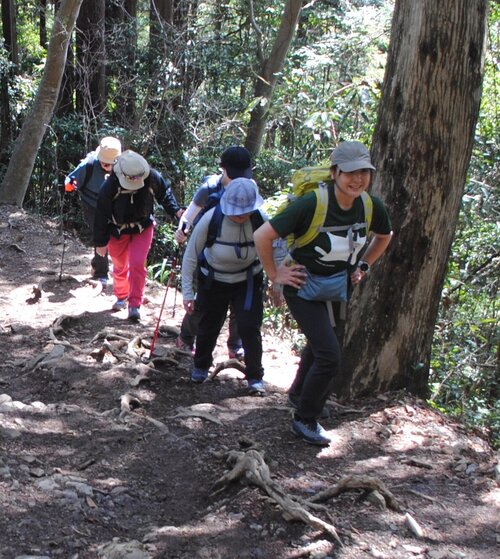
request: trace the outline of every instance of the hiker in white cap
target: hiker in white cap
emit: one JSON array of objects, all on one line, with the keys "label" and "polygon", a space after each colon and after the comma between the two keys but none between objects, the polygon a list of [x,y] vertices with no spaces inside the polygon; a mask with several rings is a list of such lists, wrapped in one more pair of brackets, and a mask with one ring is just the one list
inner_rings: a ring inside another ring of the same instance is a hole
[{"label": "hiker in white cap", "polygon": [[[271,282],[283,285],[285,299],[292,314],[307,340],[295,378],[289,391],[289,401],[296,411],[291,425],[294,434],[311,444],[323,446],[330,444],[331,438],[317,420],[323,413],[324,405],[332,389],[332,384],[340,373],[341,348],[335,331],[332,301],[347,301],[349,281],[356,285],[364,278],[377,259],[383,254],[390,242],[392,233],[390,220],[384,204],[378,198],[364,194],[370,185],[374,169],[367,148],[359,142],[342,142],[331,154],[330,181],[325,185],[327,197],[324,203],[314,190],[298,198],[255,232],[255,243],[262,264]],[[323,224],[309,242],[291,251],[292,260],[276,266],[273,257],[273,241],[294,234],[296,239],[307,232],[321,202],[326,204]]]},{"label": "hiker in white cap", "polygon": [[[113,165],[117,157],[121,154],[122,148],[120,141],[114,137],[109,136],[101,139],[100,143],[96,150],[89,153],[65,179],[65,192],[77,191],[81,201],[85,221],[92,236],[98,195],[105,180],[112,170]],[[94,256],[91,261],[92,273],[92,278],[100,281],[106,287],[108,277],[109,265],[107,256],[101,256],[94,252]]]},{"label": "hiker in white cap", "polygon": [[103,256],[109,251],[113,266],[113,290],[117,299],[113,306],[113,311],[119,311],[128,307],[128,317],[132,320],[139,320],[147,271],[145,265],[153,237],[155,222],[153,214],[155,201],[163,206],[169,216],[179,218],[183,211],[179,206],[171,190],[170,181],[164,179],[160,173],[150,167],[145,158],[128,149],[115,162],[112,173],[103,186],[98,197],[94,230],[94,242],[97,253]]},{"label": "hiker in white cap", "polygon": [[[252,232],[264,222],[266,216],[259,210],[263,201],[253,180],[246,178],[235,178],[226,187],[218,205],[206,212],[193,230],[184,255],[182,266],[182,287],[184,307],[189,314],[196,308],[200,315],[191,381],[202,384],[208,377],[208,372],[213,362],[212,355],[229,306],[234,308],[237,326],[243,344],[248,394],[261,395],[265,393],[263,379],[261,326],[263,314],[263,269],[257,258]],[[197,293],[195,298],[193,279],[196,272]]]}]

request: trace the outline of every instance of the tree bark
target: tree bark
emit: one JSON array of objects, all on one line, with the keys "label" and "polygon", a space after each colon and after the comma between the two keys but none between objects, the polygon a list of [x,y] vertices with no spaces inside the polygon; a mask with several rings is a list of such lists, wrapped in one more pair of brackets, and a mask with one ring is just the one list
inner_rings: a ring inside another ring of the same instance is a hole
[{"label": "tree bark", "polygon": [[[256,103],[251,113],[245,144],[246,148],[255,156],[260,152],[265,131],[268,113],[274,90],[296,29],[302,5],[302,0],[287,0],[276,39],[269,57],[265,59],[260,51],[259,55],[262,65],[255,87],[254,95]],[[252,0],[249,1],[252,22],[258,38],[258,44],[260,45],[259,35],[260,31],[253,17]]]},{"label": "tree bark", "polygon": [[[135,76],[135,66],[137,54],[137,0],[121,0],[112,4],[106,2],[105,31],[107,59],[106,78],[107,82],[106,99],[121,109],[114,112],[113,117],[118,125],[128,128],[135,121],[136,99]],[[110,98],[109,83],[120,83],[120,88],[112,89]]]},{"label": "tree bark", "polygon": [[5,42],[5,46],[9,54],[10,59],[14,64],[18,65],[18,50],[17,39],[16,16],[16,8],[14,0],[2,0],[1,4],[2,8],[2,21],[3,37]]},{"label": "tree bark", "polygon": [[83,0],[62,0],[54,21],[44,72],[31,110],[24,123],[16,143],[2,184],[0,188],[0,203],[22,206],[27,189],[37,153],[48,125],[52,117],[59,92],[67,55],[68,46],[78,13]]},{"label": "tree bark", "polygon": [[433,333],[447,262],[459,212],[480,104],[488,6],[487,0],[420,0],[396,0],[391,39],[372,152],[377,171],[372,191],[384,198],[391,214],[395,238],[387,253],[374,268],[369,277],[354,293],[344,340],[344,376],[340,392],[359,393],[390,388],[405,388],[422,395],[426,393]]},{"label": "tree bark", "polygon": [[40,44],[43,48],[47,48],[47,19],[46,15],[47,5],[47,0],[40,0],[39,5],[40,3],[39,27],[39,34]]},{"label": "tree bark", "polygon": [[9,85],[11,81],[13,73],[13,67],[17,66],[18,62],[17,30],[16,27],[16,10],[13,0],[2,0],[2,30],[5,47],[9,55],[9,59],[12,64],[11,66],[3,65],[0,74],[0,155],[2,161],[14,136],[10,104]]},{"label": "tree bark", "polygon": [[77,110],[84,113],[91,122],[104,111],[106,106],[105,87],[105,70],[106,52],[104,40],[105,20],[105,0],[95,0],[91,2],[83,2],[77,21],[76,48],[76,58],[78,81],[78,86],[76,90]]}]

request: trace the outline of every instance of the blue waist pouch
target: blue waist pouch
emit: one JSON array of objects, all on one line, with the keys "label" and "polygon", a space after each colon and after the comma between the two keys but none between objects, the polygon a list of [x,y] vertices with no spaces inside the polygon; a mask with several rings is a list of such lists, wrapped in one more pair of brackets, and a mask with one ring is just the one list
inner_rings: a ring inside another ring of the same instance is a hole
[{"label": "blue waist pouch", "polygon": [[318,275],[307,272],[307,278],[305,283],[297,292],[297,296],[309,301],[347,301],[348,285],[348,281],[347,270],[335,274],[327,276]]}]

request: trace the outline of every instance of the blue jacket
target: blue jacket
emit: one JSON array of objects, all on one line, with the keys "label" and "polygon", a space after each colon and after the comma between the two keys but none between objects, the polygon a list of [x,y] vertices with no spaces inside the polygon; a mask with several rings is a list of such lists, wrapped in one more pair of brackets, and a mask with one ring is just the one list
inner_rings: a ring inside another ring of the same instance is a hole
[{"label": "blue jacket", "polygon": [[100,190],[107,176],[96,156],[95,152],[90,152],[71,173],[69,173],[67,180],[76,181],[76,187],[82,201],[94,208],[97,206],[97,201]]}]

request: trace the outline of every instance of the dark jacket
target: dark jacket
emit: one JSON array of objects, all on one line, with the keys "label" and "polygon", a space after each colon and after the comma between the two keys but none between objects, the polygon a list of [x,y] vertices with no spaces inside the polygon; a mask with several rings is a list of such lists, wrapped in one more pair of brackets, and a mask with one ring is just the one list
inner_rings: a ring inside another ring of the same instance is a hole
[{"label": "dark jacket", "polygon": [[150,168],[150,174],[145,180],[144,187],[134,191],[126,190],[122,188],[116,175],[112,173],[102,186],[98,197],[94,228],[94,246],[107,246],[110,236],[117,238],[122,234],[134,234],[142,231],[154,223],[153,211],[155,201],[160,204],[171,217],[175,217],[180,208],[171,190],[171,182],[164,179],[158,171]]}]

